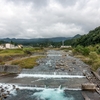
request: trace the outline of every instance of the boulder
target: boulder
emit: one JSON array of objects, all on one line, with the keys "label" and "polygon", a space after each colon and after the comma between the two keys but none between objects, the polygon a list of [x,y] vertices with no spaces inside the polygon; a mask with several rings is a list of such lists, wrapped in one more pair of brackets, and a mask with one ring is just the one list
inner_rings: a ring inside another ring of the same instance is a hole
[{"label": "boulder", "polygon": [[82,90],[92,90],[90,91],[95,90],[96,90],[97,84],[89,83],[83,83],[82,86]]},{"label": "boulder", "polygon": [[59,69],[59,67],[57,66],[55,66],[55,69]]},{"label": "boulder", "polygon": [[2,96],[5,100],[7,98],[7,94],[2,94]]},{"label": "boulder", "polygon": [[18,89],[20,88],[16,88],[16,91],[20,90]]}]

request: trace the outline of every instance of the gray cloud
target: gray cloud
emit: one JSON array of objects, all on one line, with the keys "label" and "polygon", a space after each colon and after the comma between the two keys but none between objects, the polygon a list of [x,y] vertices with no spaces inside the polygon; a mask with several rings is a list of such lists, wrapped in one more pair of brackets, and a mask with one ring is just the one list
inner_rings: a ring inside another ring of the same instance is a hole
[{"label": "gray cloud", "polygon": [[93,29],[98,26],[100,25],[100,19],[99,21],[100,15],[100,8],[99,3],[100,5],[100,0],[58,0],[0,0],[0,38],[8,37],[15,38],[29,38],[48,37],[55,37],[60,36],[64,37],[73,36],[77,34],[87,34],[89,30]]},{"label": "gray cloud", "polygon": [[56,2],[57,2],[63,6],[64,7],[68,6],[72,6],[76,4],[77,0],[56,0]]}]

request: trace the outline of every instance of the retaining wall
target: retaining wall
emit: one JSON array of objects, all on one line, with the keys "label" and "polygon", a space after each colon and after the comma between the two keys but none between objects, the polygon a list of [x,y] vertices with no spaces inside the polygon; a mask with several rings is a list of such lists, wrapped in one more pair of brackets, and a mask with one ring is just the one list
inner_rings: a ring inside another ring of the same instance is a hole
[{"label": "retaining wall", "polygon": [[21,71],[21,70],[20,66],[16,65],[0,65],[0,72],[13,73],[20,73]]}]

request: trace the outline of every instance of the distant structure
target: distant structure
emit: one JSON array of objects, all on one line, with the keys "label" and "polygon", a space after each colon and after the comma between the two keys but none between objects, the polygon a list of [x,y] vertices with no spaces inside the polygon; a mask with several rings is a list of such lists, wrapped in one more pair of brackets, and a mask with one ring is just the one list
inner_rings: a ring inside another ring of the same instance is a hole
[{"label": "distant structure", "polygon": [[62,42],[62,46],[64,46],[64,39]]},{"label": "distant structure", "polygon": [[71,46],[62,46],[59,48],[71,48]]},{"label": "distant structure", "polygon": [[16,46],[14,44],[8,43],[4,43],[6,44],[1,44],[0,47],[0,49],[12,49],[23,48],[23,44],[22,46],[21,44]]},{"label": "distant structure", "polygon": [[6,43],[5,46],[6,49],[12,49],[17,47],[12,44],[8,43]]}]

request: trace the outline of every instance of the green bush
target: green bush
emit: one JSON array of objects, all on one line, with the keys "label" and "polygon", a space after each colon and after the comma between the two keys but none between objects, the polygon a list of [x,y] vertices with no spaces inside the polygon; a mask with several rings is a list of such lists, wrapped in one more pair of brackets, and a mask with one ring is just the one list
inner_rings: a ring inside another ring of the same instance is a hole
[{"label": "green bush", "polygon": [[96,59],[93,64],[92,67],[92,68],[95,72],[100,66],[100,58],[98,59]]},{"label": "green bush", "polygon": [[83,46],[78,45],[75,49],[77,52],[82,53],[83,47]]},{"label": "green bush", "polygon": [[98,58],[98,54],[95,52],[90,52],[89,55],[90,58],[94,60]]},{"label": "green bush", "polygon": [[84,47],[82,50],[82,54],[85,55],[89,55],[90,51],[88,47]]},{"label": "green bush", "polygon": [[89,55],[90,51],[91,50],[87,47],[85,47],[78,45],[73,51],[73,53],[85,55]]},{"label": "green bush", "polygon": [[81,60],[83,61],[87,64],[92,65],[93,64],[93,60],[89,58],[85,58]]}]

